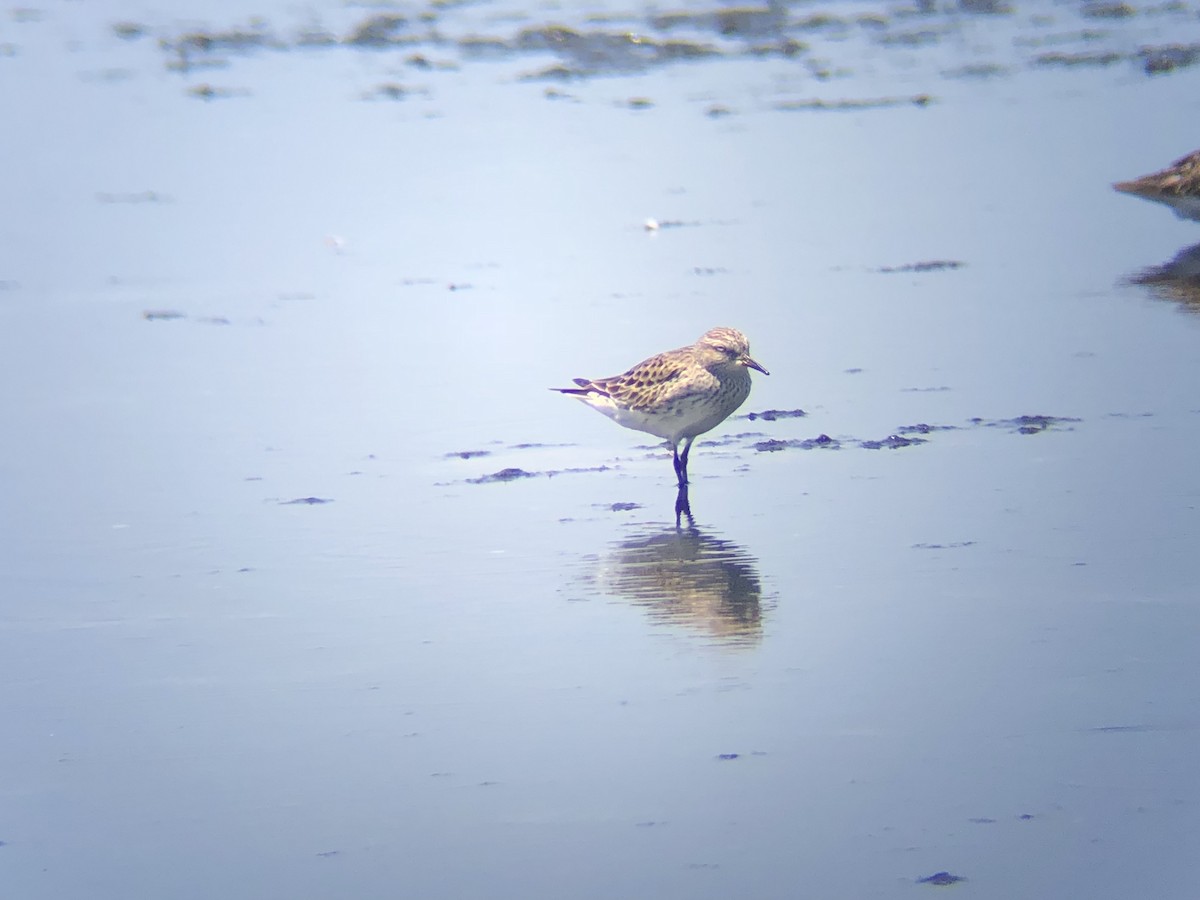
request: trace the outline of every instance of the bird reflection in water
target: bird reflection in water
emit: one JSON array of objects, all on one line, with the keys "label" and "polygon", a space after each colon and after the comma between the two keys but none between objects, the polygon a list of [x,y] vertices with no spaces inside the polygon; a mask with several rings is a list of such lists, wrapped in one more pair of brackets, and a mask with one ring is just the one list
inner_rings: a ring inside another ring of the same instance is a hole
[{"label": "bird reflection in water", "polygon": [[676,526],[677,530],[681,524],[681,517],[686,518],[689,528],[694,528],[694,519],[690,507],[687,484],[679,484],[675,507]]},{"label": "bird reflection in water", "polygon": [[1161,265],[1148,267],[1126,278],[1128,283],[1145,287],[1158,298],[1182,304],[1189,312],[1200,313],[1200,243],[1181,249],[1170,261]]},{"label": "bird reflection in water", "polygon": [[[605,591],[644,607],[652,618],[661,624],[682,625],[706,632],[724,645],[755,645],[761,640],[762,620],[761,586],[754,558],[735,543],[703,533],[691,518],[686,485],[680,487],[676,503],[677,527],[660,530],[650,528],[619,542],[602,565],[600,580]],[[679,524],[681,516],[687,525]]]}]

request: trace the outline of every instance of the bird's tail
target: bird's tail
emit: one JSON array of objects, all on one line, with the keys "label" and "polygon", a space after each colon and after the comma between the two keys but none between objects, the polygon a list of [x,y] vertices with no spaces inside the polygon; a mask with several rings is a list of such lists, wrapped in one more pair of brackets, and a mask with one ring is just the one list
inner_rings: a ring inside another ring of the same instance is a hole
[{"label": "bird's tail", "polygon": [[601,389],[593,382],[584,378],[575,378],[573,380],[578,387],[572,388],[550,388],[550,390],[573,396],[585,396],[591,393],[599,393],[607,396],[607,393]]}]

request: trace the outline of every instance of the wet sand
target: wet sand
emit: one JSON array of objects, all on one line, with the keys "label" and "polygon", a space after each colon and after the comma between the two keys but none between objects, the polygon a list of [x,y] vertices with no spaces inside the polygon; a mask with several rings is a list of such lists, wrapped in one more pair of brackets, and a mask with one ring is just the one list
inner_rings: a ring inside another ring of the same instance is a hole
[{"label": "wet sand", "polygon": [[[1195,314],[1195,224],[1112,188],[1195,150],[1197,9],[1192,5],[962,3],[947,5],[527,9],[496,4],[231,8],[49,5],[10,10],[0,49],[8,170],[0,260],[1,462],[10,513],[1,519],[2,620],[0,868],[14,898],[747,897],[1193,897],[1200,823],[1196,665],[1200,317]],[[716,324],[740,328],[767,369],[740,415],[696,443],[690,464],[692,523],[677,524],[670,453],[545,389],[686,343]]]}]

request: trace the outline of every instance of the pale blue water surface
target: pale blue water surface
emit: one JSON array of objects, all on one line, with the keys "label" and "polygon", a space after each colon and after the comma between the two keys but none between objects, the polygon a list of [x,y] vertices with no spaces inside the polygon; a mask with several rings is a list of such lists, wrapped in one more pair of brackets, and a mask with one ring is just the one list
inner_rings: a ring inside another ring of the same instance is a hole
[{"label": "pale blue water surface", "polygon": [[[1066,3],[1017,4],[998,15],[864,3],[784,7],[784,25],[763,35],[721,32],[697,18],[670,29],[644,7],[162,5],[47,3],[7,11],[0,35],[5,178],[0,181],[0,480],[0,674],[0,881],[11,898],[909,897],[946,890],[977,898],[1194,898],[1200,837],[1199,596],[1200,315],[1129,278],[1200,241],[1196,225],[1109,188],[1197,148],[1200,69],[1146,75],[1139,47],[1200,41],[1196,4],[1146,5],[1115,19]],[[693,528],[674,528],[674,479],[665,451],[545,388],[614,372],[720,324],[740,327],[767,368],[743,412],[804,409],[804,418],[732,419],[691,455]],[[513,51],[519,31],[551,27],[692,41],[716,52],[697,60],[626,68],[603,55]],[[370,15],[403,13],[413,41],[388,47],[301,46],[301,32],[346,36]],[[182,34],[269,34],[262,48],[196,50],[178,71]],[[862,449],[916,424],[925,444]],[[839,448],[755,449],[826,434]],[[1069,66],[1036,57],[1058,52],[1115,55]],[[1054,416],[1045,430],[1021,434],[1019,416]],[[844,109],[787,108],[810,100],[872,104]],[[917,881],[941,871],[965,879],[947,888]],[[508,468],[533,477],[474,483]],[[571,78],[527,78],[560,63]]]}]

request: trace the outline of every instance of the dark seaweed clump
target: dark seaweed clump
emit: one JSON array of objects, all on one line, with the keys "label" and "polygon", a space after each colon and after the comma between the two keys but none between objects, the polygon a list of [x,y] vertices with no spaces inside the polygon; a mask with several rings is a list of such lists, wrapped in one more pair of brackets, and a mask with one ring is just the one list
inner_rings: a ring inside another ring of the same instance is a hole
[{"label": "dark seaweed clump", "polygon": [[881,440],[869,440],[860,442],[860,446],[865,449],[873,450],[884,449],[897,449],[923,443],[925,443],[927,439],[912,437],[904,437],[898,434],[893,434]]},{"label": "dark seaweed clump", "polygon": [[808,414],[803,410],[798,408],[791,410],[784,410],[770,409],[759,412],[751,412],[745,417],[752,421],[759,419],[766,421],[774,421],[778,419],[803,417]]},{"label": "dark seaweed clump", "polygon": [[922,884],[929,884],[939,886],[947,886],[966,880],[964,877],[955,875],[945,871],[941,871],[929,876],[917,879],[917,883]]},{"label": "dark seaweed clump", "polygon": [[509,467],[490,474],[483,475],[478,478],[467,479],[467,482],[473,484],[484,484],[502,482],[507,482],[527,478],[536,477],[537,473],[527,471],[514,467]]},{"label": "dark seaweed clump", "polygon": [[800,440],[780,440],[774,439],[758,442],[753,445],[755,450],[759,452],[775,452],[787,449],[800,449],[804,450],[817,449],[840,449],[840,442],[822,433],[816,438]]}]

